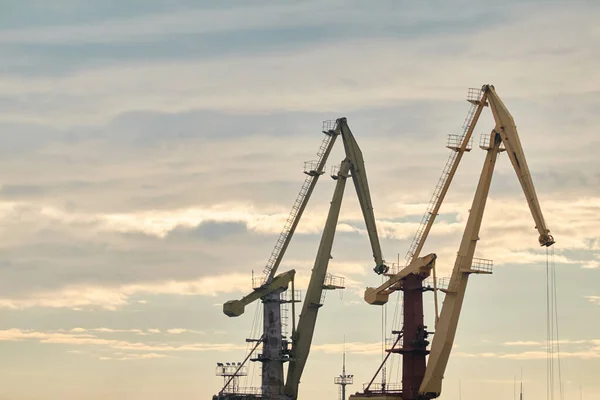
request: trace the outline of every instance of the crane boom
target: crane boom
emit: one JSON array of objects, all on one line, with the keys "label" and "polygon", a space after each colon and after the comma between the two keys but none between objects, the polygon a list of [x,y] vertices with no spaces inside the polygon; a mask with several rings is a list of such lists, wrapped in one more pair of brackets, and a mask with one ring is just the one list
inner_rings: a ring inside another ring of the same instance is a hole
[{"label": "crane boom", "polygon": [[341,165],[336,186],[324,230],[322,236],[301,312],[295,335],[292,339],[293,343],[285,387],[285,394],[293,399],[297,398],[299,382],[308,357],[316,323],[318,311],[321,306],[321,298],[324,288],[328,264],[331,257],[331,253],[335,232],[343,197],[346,181],[350,167],[350,161],[346,158]]},{"label": "crane boom", "polygon": [[364,298],[366,302],[372,305],[382,305],[388,302],[389,294],[402,288],[404,278],[411,274],[424,274],[425,278],[429,276],[429,271],[434,267],[431,267],[432,263],[438,257],[432,253],[422,257],[417,257],[407,266],[397,273],[392,276],[385,282],[376,288],[368,287],[365,291]]},{"label": "crane boom", "polygon": [[540,235],[539,240],[540,245],[545,246],[551,246],[554,242],[552,237],[543,217],[532,179],[524,154],[513,118],[496,92],[494,87],[490,85],[486,85],[489,103],[496,123],[495,131],[501,136],[504,146],[516,173],[523,190],[538,231]]},{"label": "crane boom", "polygon": [[373,257],[376,265],[374,271],[378,274],[386,273],[388,269],[385,265],[377,232],[374,214],[362,153],[347,123],[346,118],[339,118],[338,123],[340,128],[346,154],[351,161],[350,168],[351,175],[360,205],[373,252]]},{"label": "crane boom", "polygon": [[236,317],[242,315],[244,312],[245,306],[261,298],[270,294],[275,291],[281,290],[286,291],[289,285],[289,284],[294,278],[296,271],[292,269],[275,277],[270,283],[255,290],[240,300],[230,300],[223,304],[223,312],[230,317]]},{"label": "crane boom", "polygon": [[[457,142],[448,146],[452,151],[437,185],[425,214],[409,248],[406,258],[407,263],[405,268],[393,275],[384,283],[377,288],[367,288],[364,297],[368,304],[381,305],[387,303],[390,294],[401,288],[400,280],[404,277],[413,261],[417,260],[433,225],[455,174],[465,152],[470,150],[468,146],[477,123],[484,107],[488,105],[486,101],[487,93],[476,93],[482,91],[472,91],[473,95],[468,101],[472,104],[464,124],[464,132]],[[437,292],[434,290],[436,311],[436,322],[437,320]],[[438,284],[434,278],[434,287]]]},{"label": "crane boom", "polygon": [[[238,316],[243,314],[245,306],[258,299],[274,291],[275,286],[280,287],[281,279],[275,285],[271,285],[275,277],[276,273],[297,226],[319,178],[324,172],[325,165],[339,132],[334,130],[323,131],[326,135],[321,145],[317,154],[319,158],[315,163],[314,168],[308,168],[305,172],[307,176],[305,180],[277,242],[268,260],[264,270],[265,275],[260,285],[256,286],[254,291],[240,300],[232,300],[224,303],[223,308],[224,313],[230,317]],[[281,274],[286,276],[289,273]]]},{"label": "crane boom", "polygon": [[327,159],[332,149],[338,134],[335,130],[322,131],[326,135],[321,145],[317,154],[318,158],[313,166],[304,171],[307,176],[283,228],[264,269],[265,276],[262,283],[267,284],[272,280],[276,273],[303,213],[319,178],[323,173]]},{"label": "crane boom", "polygon": [[441,392],[442,381],[454,340],[467,285],[470,274],[482,272],[472,266],[474,254],[479,237],[479,233],[497,156],[501,150],[500,145],[504,144],[514,166],[528,201],[537,228],[540,233],[540,244],[546,246],[553,245],[554,241],[545,224],[518,135],[514,121],[505,107],[496,94],[493,86],[487,85],[482,88],[488,95],[488,100],[492,109],[496,124],[490,135],[490,144],[470,211],[450,280],[431,347],[431,351],[423,380],[418,392],[426,398],[438,397]]},{"label": "crane boom", "polygon": [[467,223],[461,242],[448,287],[431,347],[431,351],[423,380],[419,392],[428,396],[437,397],[441,392],[441,386],[444,372],[447,365],[456,332],[457,326],[469,276],[473,271],[471,266],[477,242],[485,205],[500,144],[499,136],[495,139],[494,147],[488,151]]},{"label": "crane boom", "polygon": [[413,260],[418,258],[440,209],[455,174],[464,154],[471,139],[472,134],[484,107],[487,106],[486,99],[486,93],[484,93],[480,99],[473,99],[469,100],[472,104],[470,111],[465,121],[464,132],[460,139],[460,144],[455,147],[450,147],[453,151],[450,155],[431,200],[427,211],[422,220],[422,224],[417,231],[406,257],[407,265]]}]

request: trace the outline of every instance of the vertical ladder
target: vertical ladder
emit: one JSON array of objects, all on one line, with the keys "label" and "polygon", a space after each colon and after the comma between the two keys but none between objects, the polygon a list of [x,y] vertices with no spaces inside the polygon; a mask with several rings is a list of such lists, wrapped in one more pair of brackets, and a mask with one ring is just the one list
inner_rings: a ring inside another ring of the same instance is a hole
[{"label": "vertical ladder", "polygon": [[468,112],[462,127],[462,133],[459,137],[460,147],[455,147],[447,146],[453,150],[450,154],[439,179],[425,213],[422,218],[405,258],[407,266],[414,258],[418,257],[422,246],[438,212],[444,197],[451,182],[453,176],[464,153],[467,149],[473,130],[481,112],[486,103],[481,89],[476,89],[470,88],[468,94],[467,99],[471,104]]},{"label": "vertical ladder", "polygon": [[291,336],[289,332],[289,302],[288,304],[285,291],[284,293],[282,293],[281,316],[280,315],[282,334],[282,338],[292,337]]},{"label": "vertical ladder", "polygon": [[324,173],[325,162],[332,148],[338,133],[335,129],[337,125],[330,125],[331,121],[325,121],[323,132],[325,136],[320,145],[317,155],[318,159],[313,161],[306,162],[304,172],[307,176],[292,207],[292,209],[287,219],[268,260],[263,270],[264,276],[260,285],[266,284],[271,280],[275,273],[284,254],[306,205],[320,175]]}]

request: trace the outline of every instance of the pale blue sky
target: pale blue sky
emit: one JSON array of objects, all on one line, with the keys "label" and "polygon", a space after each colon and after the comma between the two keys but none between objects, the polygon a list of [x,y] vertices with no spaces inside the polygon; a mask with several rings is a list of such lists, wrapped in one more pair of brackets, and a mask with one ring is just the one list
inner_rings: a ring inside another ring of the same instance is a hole
[{"label": "pale blue sky", "polygon": [[[219,390],[221,381],[213,375],[215,362],[242,360],[255,306],[239,319],[225,318],[219,305],[249,291],[251,271],[261,272],[303,179],[302,162],[313,158],[322,138],[320,121],[345,116],[363,150],[384,252],[389,261],[404,255],[447,158],[446,133],[458,133],[469,106],[464,100],[468,88],[493,83],[516,120],[548,225],[555,236],[565,399],[577,399],[580,383],[586,399],[600,398],[600,211],[598,145],[600,94],[600,4],[593,1],[233,1],[227,2],[185,1],[0,0],[0,399],[206,399]],[[500,156],[476,255],[495,260],[496,274],[471,279],[454,350],[447,370],[442,400],[456,400],[461,379],[464,399],[511,399],[514,377],[523,369],[530,398],[545,398],[545,336],[544,251],[537,247],[537,234],[509,160]],[[353,188],[348,186],[330,270],[347,278],[348,288],[342,297],[330,293],[320,314],[312,353],[300,388],[303,399],[334,399],[333,375],[339,374],[343,336],[348,343],[348,369],[357,377],[351,391],[359,390],[378,366],[381,310],[362,302],[363,287],[378,284]],[[477,148],[465,157],[425,251],[436,252],[443,275],[452,265],[484,155]],[[331,179],[321,180],[281,269],[297,268],[300,287],[308,280],[333,187]],[[494,125],[487,114],[478,125],[476,141]],[[330,166],[342,159],[341,146],[332,155]],[[431,319],[433,304],[429,295],[425,309]]]}]

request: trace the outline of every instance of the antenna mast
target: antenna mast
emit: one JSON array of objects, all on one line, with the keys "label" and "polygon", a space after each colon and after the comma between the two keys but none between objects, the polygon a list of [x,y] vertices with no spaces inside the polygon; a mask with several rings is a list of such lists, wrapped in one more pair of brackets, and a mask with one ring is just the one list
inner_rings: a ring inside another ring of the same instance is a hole
[{"label": "antenna mast", "polygon": [[334,383],[339,386],[339,400],[346,400],[346,386],[353,384],[353,375],[346,375],[346,364],[345,341],[345,337],[344,339],[343,359],[343,363],[342,374],[339,376],[334,378]]}]

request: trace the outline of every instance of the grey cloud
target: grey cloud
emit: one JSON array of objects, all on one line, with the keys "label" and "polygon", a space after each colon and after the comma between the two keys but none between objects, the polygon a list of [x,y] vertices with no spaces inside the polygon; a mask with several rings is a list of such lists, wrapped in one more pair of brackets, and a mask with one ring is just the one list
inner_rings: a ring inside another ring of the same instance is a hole
[{"label": "grey cloud", "polygon": [[245,223],[233,222],[225,222],[219,223],[211,221],[201,223],[198,227],[191,229],[181,228],[172,230],[169,234],[170,237],[174,237],[183,235],[206,240],[211,241],[225,240],[227,241],[231,239],[231,236],[238,236],[248,233]]},{"label": "grey cloud", "polygon": [[[320,126],[323,119],[335,118],[340,114],[286,113],[251,116],[199,111],[179,114],[131,113],[120,116],[108,125],[99,127],[83,127],[45,132],[40,128],[23,125],[3,125],[0,148],[9,150],[2,162],[0,196],[7,200],[26,200],[64,206],[67,202],[77,209],[94,209],[101,205],[102,209],[120,211],[169,207],[182,207],[198,204],[209,204],[230,199],[252,199],[259,202],[280,204],[287,209],[292,202],[303,179],[302,162],[314,158],[321,139]],[[375,168],[374,181],[381,170],[404,180],[407,174],[393,172],[398,168],[389,149],[406,147],[397,139],[402,127],[391,118],[392,114],[414,115],[416,106],[391,110],[374,110],[373,115],[363,112],[350,118],[358,140],[364,144],[368,163]],[[404,135],[404,139],[421,141],[434,136],[425,120],[404,121],[405,128],[428,133]],[[394,141],[386,145],[386,149],[374,147],[369,138]],[[330,198],[332,189],[318,189],[315,198]],[[340,146],[331,157],[330,166],[341,161]],[[36,163],[29,163],[26,157],[32,157]]]},{"label": "grey cloud", "polygon": [[[0,42],[3,49],[14,61],[0,66],[0,73],[29,76],[47,75],[60,76],[83,69],[113,65],[117,59],[121,62],[153,62],[172,59],[185,60],[209,59],[234,54],[262,54],[272,52],[287,52],[322,43],[372,38],[401,38],[426,37],[442,32],[457,34],[473,33],[508,20],[512,14],[504,7],[491,11],[489,2],[487,8],[437,2],[433,4],[414,3],[409,11],[405,6],[400,13],[388,12],[398,6],[392,2],[375,8],[362,2],[344,3],[335,1],[325,3],[319,2],[289,3],[267,6],[254,2],[251,7],[241,3],[217,7],[206,4],[172,4],[167,8],[146,3],[139,13],[129,2],[125,5],[103,6],[98,9],[79,5],[77,12],[81,19],[75,23],[68,21],[69,15],[62,12],[61,7],[46,7],[42,24],[29,8],[29,14],[36,22],[35,27],[26,27],[32,23],[16,9],[13,21],[22,19],[22,27],[8,26],[0,32]],[[427,50],[436,54],[459,50],[464,53],[464,46],[441,45]],[[50,20],[55,21],[50,26],[46,21]],[[328,18],[335,13],[336,18]]]}]

